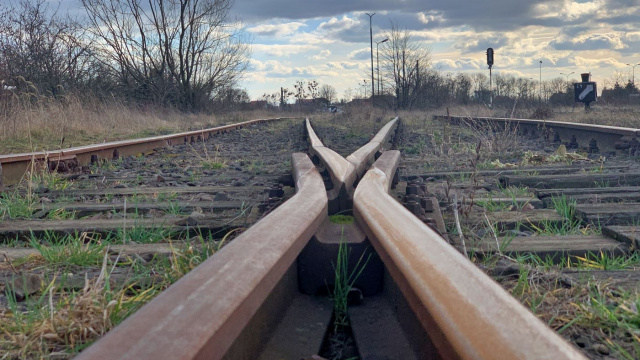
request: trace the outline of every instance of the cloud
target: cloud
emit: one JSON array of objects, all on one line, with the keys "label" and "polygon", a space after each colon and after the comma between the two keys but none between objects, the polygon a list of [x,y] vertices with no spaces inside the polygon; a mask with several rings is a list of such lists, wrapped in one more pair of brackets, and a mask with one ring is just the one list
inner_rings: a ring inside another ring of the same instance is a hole
[{"label": "cloud", "polygon": [[363,64],[362,62],[357,62],[342,61],[338,62],[329,62],[325,65],[330,69],[341,70],[352,70],[365,69],[369,69],[368,65]]},{"label": "cloud", "polygon": [[321,50],[318,54],[310,56],[309,59],[317,61],[327,59],[331,54],[331,52],[332,51],[324,49],[326,50]]},{"label": "cloud", "polygon": [[485,50],[490,47],[497,49],[504,47],[510,44],[511,40],[508,35],[492,33],[481,33],[472,35],[464,36],[458,39],[458,41],[454,44],[454,48],[460,49],[464,52],[480,52]]},{"label": "cloud", "polygon": [[368,60],[372,57],[371,56],[370,48],[364,48],[362,49],[354,50],[347,55],[347,58],[353,60]]},{"label": "cloud", "polygon": [[442,23],[444,21],[444,17],[442,12],[435,11],[431,10],[432,11],[423,12],[419,12],[417,15],[419,21],[424,24]]},{"label": "cloud", "polygon": [[570,60],[571,63],[578,67],[581,67],[587,69],[592,69],[604,67],[621,68],[628,67],[625,63],[621,62],[617,59],[613,58],[590,58],[579,56],[577,56]]},{"label": "cloud", "polygon": [[614,49],[618,50],[626,48],[627,46],[618,34],[614,33],[606,33],[602,34],[598,33],[592,33],[579,36],[571,39],[567,38],[557,40],[553,40],[548,44],[555,49],[560,50],[586,50],[609,49]]},{"label": "cloud", "polygon": [[302,22],[288,22],[290,23],[272,24],[263,24],[252,27],[246,30],[256,35],[265,36],[285,36],[293,34],[297,31],[302,27],[306,26],[306,24]]},{"label": "cloud", "polygon": [[359,24],[359,21],[350,18],[345,15],[339,21],[337,18],[333,17],[328,21],[320,23],[317,29],[323,31],[333,32],[342,31],[350,29]]},{"label": "cloud", "polygon": [[253,44],[252,48],[254,52],[262,52],[270,56],[277,57],[283,57],[290,56],[302,53],[309,51],[318,49],[318,47],[314,45],[288,44]]}]

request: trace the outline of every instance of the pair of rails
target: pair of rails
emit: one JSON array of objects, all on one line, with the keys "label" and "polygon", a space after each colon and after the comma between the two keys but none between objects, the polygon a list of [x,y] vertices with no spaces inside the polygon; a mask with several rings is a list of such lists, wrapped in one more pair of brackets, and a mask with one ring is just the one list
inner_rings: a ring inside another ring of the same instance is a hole
[{"label": "pair of rails", "polygon": [[[382,260],[390,279],[400,291],[419,327],[414,338],[424,335],[433,346],[433,354],[419,353],[420,345],[414,345],[418,358],[475,359],[585,359],[583,355],[544,324],[460,253],[388,194],[400,160],[400,151],[384,151],[399,122],[396,118],[383,127],[371,141],[345,159],[321,143],[307,119],[306,124],[311,156],[328,171],[334,187],[327,192],[322,176],[308,154],[296,153],[292,155],[292,171],[296,189],[295,195],[250,228],[219,252],[182,278],[79,355],[77,359],[206,359],[237,358],[257,350],[270,334],[261,332],[268,328],[257,324],[277,321],[280,315],[272,311],[274,302],[286,301],[287,295],[298,290],[282,288],[299,282],[290,280],[298,256],[332,211],[351,207],[356,220]],[[181,141],[204,140],[214,134],[269,120],[254,120],[224,127],[141,140],[97,145],[47,155],[52,159],[73,156],[82,163],[93,153],[109,158],[117,148],[120,156]],[[17,156],[34,161],[34,153]],[[1,160],[6,170],[8,156]],[[423,344],[426,340],[417,338],[417,343]]]}]

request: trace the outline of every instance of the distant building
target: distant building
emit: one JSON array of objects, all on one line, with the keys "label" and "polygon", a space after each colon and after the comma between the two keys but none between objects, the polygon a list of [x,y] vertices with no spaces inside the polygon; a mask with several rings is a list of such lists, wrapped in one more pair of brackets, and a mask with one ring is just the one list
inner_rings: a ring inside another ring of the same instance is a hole
[{"label": "distant building", "polygon": [[269,106],[268,102],[264,100],[255,100],[249,102],[248,107],[250,110],[263,109],[267,109]]},{"label": "distant building", "polygon": [[306,110],[320,110],[324,108],[329,105],[329,101],[327,99],[323,98],[317,98],[313,99],[297,99],[295,103],[295,105],[299,108]]},{"label": "distant building", "polygon": [[353,98],[348,104],[348,105],[361,106],[371,106],[371,98],[361,99]]}]

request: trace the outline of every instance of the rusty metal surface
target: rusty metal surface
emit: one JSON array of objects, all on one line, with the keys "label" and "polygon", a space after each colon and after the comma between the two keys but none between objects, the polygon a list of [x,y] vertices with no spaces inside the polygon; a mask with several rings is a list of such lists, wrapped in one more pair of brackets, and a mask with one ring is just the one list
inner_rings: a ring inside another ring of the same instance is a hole
[{"label": "rusty metal surface", "polygon": [[395,130],[398,122],[398,116],[385,125],[372,139],[371,141],[354,152],[345,159],[350,162],[356,167],[356,173],[359,179],[363,176],[375,160],[376,153],[382,150],[387,141],[388,141]]},{"label": "rusty metal surface", "polygon": [[199,266],[79,355],[76,359],[221,359],[229,348],[288,269],[327,215],[327,199],[322,178],[306,154],[295,153],[292,158],[297,194],[253,226],[214,256]]},{"label": "rusty metal surface", "polygon": [[60,150],[26,153],[0,155],[0,165],[11,170],[2,173],[4,183],[9,184],[19,181],[31,162],[41,162],[76,156],[81,166],[89,163],[91,155],[97,155],[101,158],[112,159],[114,151],[118,151],[120,156],[124,156],[147,152],[155,148],[181,144],[192,141],[201,141],[217,133],[240,128],[249,125],[270,121],[280,120],[285,118],[277,118],[273,119],[257,119],[234,124],[194,131],[137,139],[116,141],[112,142],[75,147]]},{"label": "rusty metal surface", "polygon": [[334,187],[328,191],[328,196],[330,203],[330,212],[335,212],[341,210],[346,210],[350,207],[349,200],[340,198],[352,198],[354,189],[354,185],[358,179],[362,176],[375,160],[375,156],[389,139],[397,125],[398,119],[397,117],[388,123],[374,136],[372,140],[351,154],[346,159],[334,151],[326,147],[315,133],[308,118],[305,121],[306,129],[310,144],[309,152],[318,157],[323,167],[328,170]]},{"label": "rusty metal surface", "polygon": [[460,253],[396,201],[387,193],[399,158],[399,152],[389,151],[383,154],[360,182],[355,192],[354,203],[355,216],[365,231],[421,323],[435,344],[442,358],[452,359],[585,359],[584,355],[570,345],[521,305],[517,301]]},{"label": "rusty metal surface", "polygon": [[578,123],[554,121],[545,120],[523,119],[496,118],[488,117],[449,116],[443,115],[435,115],[433,119],[445,120],[449,119],[456,120],[475,120],[488,121],[517,123],[537,125],[551,127],[585,130],[593,132],[599,132],[618,135],[636,137],[640,137],[640,129],[602,125]]}]

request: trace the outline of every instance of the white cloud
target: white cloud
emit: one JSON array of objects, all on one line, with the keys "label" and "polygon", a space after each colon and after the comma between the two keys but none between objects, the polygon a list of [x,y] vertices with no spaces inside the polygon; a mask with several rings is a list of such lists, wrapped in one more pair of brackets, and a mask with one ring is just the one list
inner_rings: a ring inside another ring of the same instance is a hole
[{"label": "white cloud", "polygon": [[248,28],[247,31],[257,35],[264,36],[285,36],[293,34],[297,31],[302,27],[306,26],[306,24],[302,22],[288,22],[290,23],[270,24],[263,24]]},{"label": "white cloud", "polygon": [[370,59],[371,55],[371,51],[370,48],[362,48],[360,49],[351,51],[347,56],[348,59],[355,60],[363,60]]},{"label": "white cloud", "polygon": [[359,24],[359,21],[352,19],[345,15],[340,20],[334,17],[333,17],[328,21],[320,23],[317,29],[330,32],[337,32],[347,30]]},{"label": "white cloud", "polygon": [[331,54],[331,52],[332,51],[324,49],[326,50],[321,50],[318,54],[310,56],[309,59],[317,61],[327,59]]},{"label": "white cloud", "polygon": [[291,38],[289,42],[293,44],[305,44],[320,45],[324,45],[331,44],[336,42],[336,40],[332,38],[329,38],[325,35],[319,34],[315,32],[305,32],[296,34],[296,36]]},{"label": "white cloud", "polygon": [[261,52],[266,54],[270,56],[281,57],[290,56],[302,53],[309,51],[318,49],[318,47],[314,45],[282,44],[255,44],[252,46],[254,53]]},{"label": "white cloud", "polygon": [[423,12],[419,12],[417,15],[420,22],[424,24],[427,24],[435,22],[439,22],[444,20],[444,16],[442,12],[431,10],[433,11]]},{"label": "white cloud", "polygon": [[617,59],[613,58],[591,58],[579,56],[575,56],[574,58],[569,60],[572,63],[579,67],[582,67],[588,69],[593,69],[605,66],[604,67],[624,68],[628,66],[625,63],[621,62]]}]

